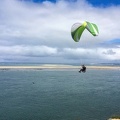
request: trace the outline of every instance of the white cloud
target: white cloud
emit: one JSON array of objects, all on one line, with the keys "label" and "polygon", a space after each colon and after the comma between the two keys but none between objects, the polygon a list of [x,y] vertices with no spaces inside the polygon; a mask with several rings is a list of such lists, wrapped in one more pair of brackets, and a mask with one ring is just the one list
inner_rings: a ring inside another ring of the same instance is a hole
[{"label": "white cloud", "polygon": [[[112,6],[105,8],[94,7],[86,2],[85,0],[79,0],[75,2],[60,1],[53,3],[46,1],[39,4],[35,4],[31,2],[26,3],[21,1],[14,0],[8,1],[10,0],[0,1],[0,47],[1,45],[0,51],[0,55],[3,56],[3,62],[6,58],[9,59],[14,56],[25,58],[26,57],[31,56],[35,58],[34,60],[39,58],[39,59],[45,56],[49,57],[54,56],[54,59],[62,58],[65,59],[82,59],[88,59],[88,60],[96,58],[96,57],[100,59],[120,60],[119,48],[115,45],[112,49],[105,46],[103,47],[104,42],[116,39],[120,39],[120,26],[119,28],[120,20],[119,12],[120,10],[120,6]],[[72,40],[70,32],[71,30],[71,26],[76,22],[82,21],[85,20],[96,23],[98,25],[100,33],[98,37],[94,37],[87,31],[84,32],[81,39],[79,43],[76,43]],[[106,54],[111,52],[109,51],[112,50],[114,54]]]},{"label": "white cloud", "polygon": [[104,59],[109,60],[119,60],[120,58],[120,52],[119,54],[120,48],[113,48],[115,49],[107,48],[108,49],[103,48],[99,48],[87,49],[79,48],[73,49],[69,48],[65,48],[63,51],[64,54],[66,58],[73,59],[85,59],[94,60],[94,59],[99,61],[100,60]]},{"label": "white cloud", "polygon": [[0,46],[0,52],[1,50],[0,54],[4,56],[9,55],[7,54],[11,55],[15,55],[28,56],[36,56],[40,57],[43,56],[41,57],[51,56],[55,56],[53,55],[57,54],[57,49],[55,48],[53,48],[45,46]]},{"label": "white cloud", "polygon": [[51,62],[53,61],[49,61],[49,59],[53,60],[57,62],[60,62],[55,60],[57,59],[55,58],[59,59],[68,60],[72,60],[77,62],[81,60],[84,61],[90,61],[94,62],[95,61],[99,62],[101,60],[119,60],[120,58],[120,53],[119,55],[120,48],[113,48],[115,49],[107,48],[108,49],[102,48],[91,49],[77,48],[60,48],[62,49],[55,48],[44,46],[0,46],[0,51],[1,59],[2,63],[4,61],[10,60],[15,61],[17,58],[19,62],[20,60],[24,61],[25,60],[30,61],[34,60],[35,61],[41,61],[42,59],[46,60],[42,62],[48,61]]}]

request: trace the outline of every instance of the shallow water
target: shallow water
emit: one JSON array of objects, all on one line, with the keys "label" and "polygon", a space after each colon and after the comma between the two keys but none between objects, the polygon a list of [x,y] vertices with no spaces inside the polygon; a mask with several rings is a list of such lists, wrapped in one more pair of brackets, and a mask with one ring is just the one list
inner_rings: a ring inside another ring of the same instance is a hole
[{"label": "shallow water", "polygon": [[120,115],[120,70],[92,70],[88,69],[86,73],[79,73],[75,70],[0,70],[0,120],[88,120],[86,119],[93,120],[104,120],[108,119],[111,115]]}]

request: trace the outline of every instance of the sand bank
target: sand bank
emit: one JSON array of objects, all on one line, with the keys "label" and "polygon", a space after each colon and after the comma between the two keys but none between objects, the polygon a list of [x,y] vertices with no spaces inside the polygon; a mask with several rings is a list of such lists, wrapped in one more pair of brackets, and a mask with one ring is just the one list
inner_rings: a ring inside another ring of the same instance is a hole
[{"label": "sand bank", "polygon": [[[23,65],[19,66],[0,66],[0,69],[79,69],[82,67],[80,66],[66,65],[59,65],[55,64],[57,65],[53,64],[42,64],[44,65],[32,66],[21,66]],[[89,69],[120,69],[120,66],[86,66],[88,70]]]},{"label": "sand bank", "polygon": [[120,118],[109,118],[111,119],[107,119],[110,120],[120,120]]}]

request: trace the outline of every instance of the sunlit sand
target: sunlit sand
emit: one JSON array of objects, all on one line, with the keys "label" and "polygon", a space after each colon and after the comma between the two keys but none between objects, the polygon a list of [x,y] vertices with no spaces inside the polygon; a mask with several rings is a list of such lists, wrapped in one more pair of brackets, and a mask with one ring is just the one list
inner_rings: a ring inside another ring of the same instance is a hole
[{"label": "sunlit sand", "polygon": [[[0,66],[0,69],[79,69],[82,67],[80,66],[66,65],[51,64],[42,64],[44,65],[40,65],[36,66],[38,65],[32,66]],[[120,69],[120,66],[86,66],[88,70],[89,69]]]},{"label": "sunlit sand", "polygon": [[120,118],[109,118],[111,119],[107,119],[110,120],[120,120]]}]

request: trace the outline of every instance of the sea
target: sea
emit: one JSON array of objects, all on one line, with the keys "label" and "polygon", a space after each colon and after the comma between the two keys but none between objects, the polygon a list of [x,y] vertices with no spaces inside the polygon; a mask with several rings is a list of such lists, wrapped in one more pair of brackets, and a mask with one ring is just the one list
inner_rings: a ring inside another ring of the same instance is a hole
[{"label": "sea", "polygon": [[0,72],[0,120],[108,120],[111,116],[116,115],[120,116],[120,69],[87,69],[86,73],[79,73],[77,69],[37,69],[1,69]]}]

